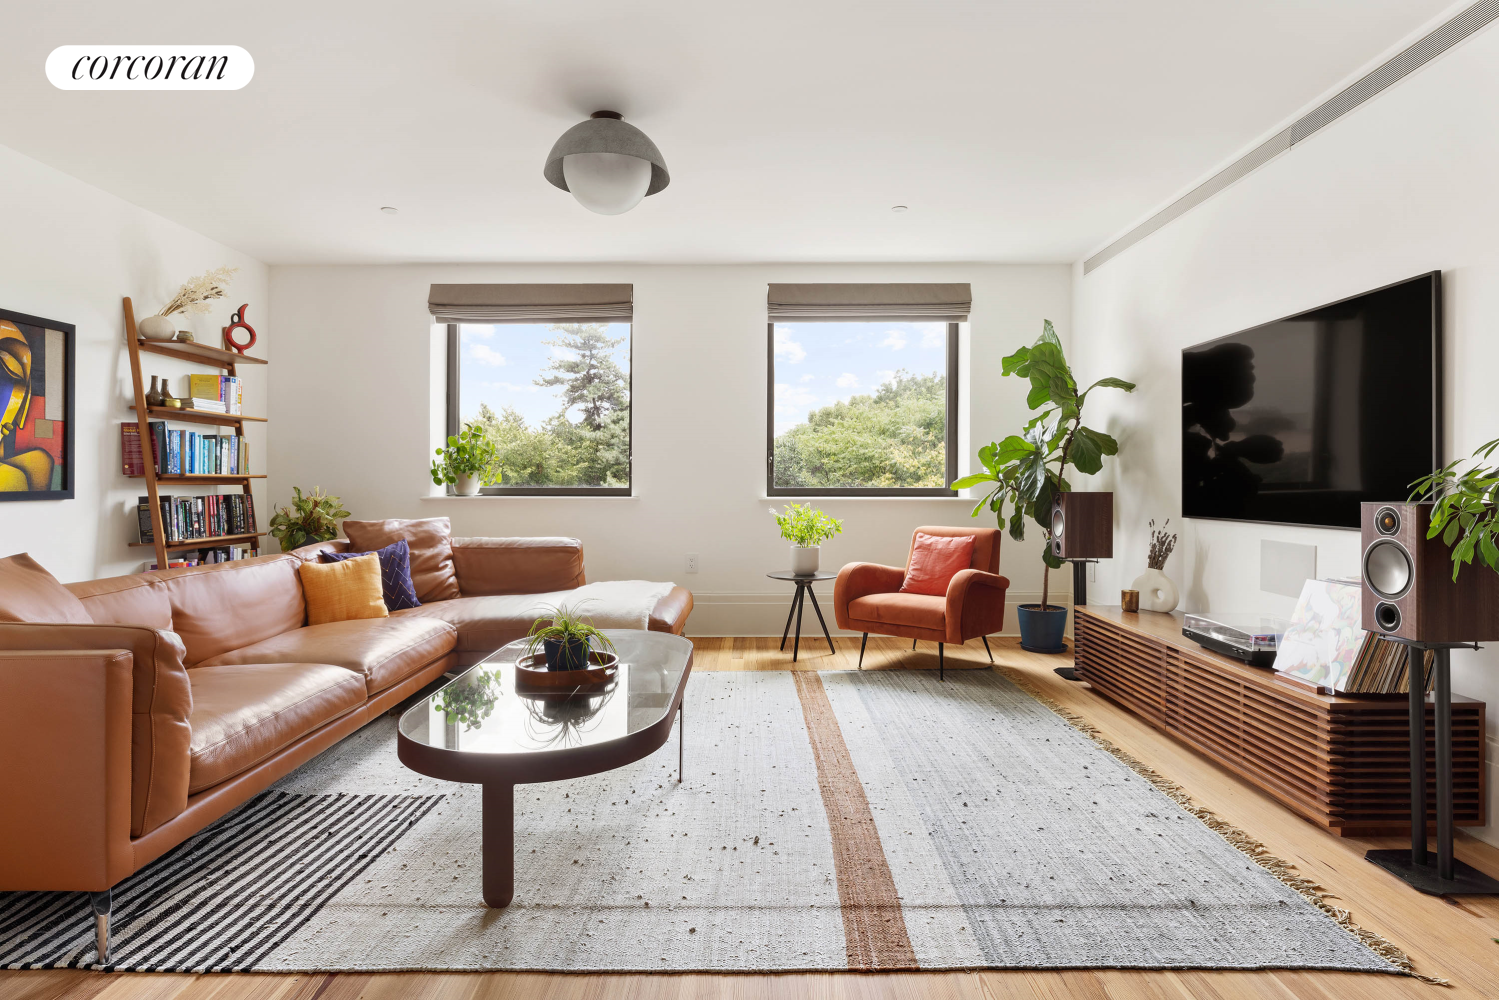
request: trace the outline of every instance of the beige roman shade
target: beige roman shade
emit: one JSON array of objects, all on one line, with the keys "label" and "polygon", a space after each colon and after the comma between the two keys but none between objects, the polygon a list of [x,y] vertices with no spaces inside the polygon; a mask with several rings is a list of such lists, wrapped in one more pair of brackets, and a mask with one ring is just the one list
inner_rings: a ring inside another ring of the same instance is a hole
[{"label": "beige roman shade", "polygon": [[891,320],[965,322],[971,307],[971,286],[967,283],[818,283],[814,284],[770,284],[767,299],[768,314],[771,321]]},{"label": "beige roman shade", "polygon": [[432,284],[429,294],[429,310],[435,321],[445,323],[628,322],[632,320],[633,284]]}]

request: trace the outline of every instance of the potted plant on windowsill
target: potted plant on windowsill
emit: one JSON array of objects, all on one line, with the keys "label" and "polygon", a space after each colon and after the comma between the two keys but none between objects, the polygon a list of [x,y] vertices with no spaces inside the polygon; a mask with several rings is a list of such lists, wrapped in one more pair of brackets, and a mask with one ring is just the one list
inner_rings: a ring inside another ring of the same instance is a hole
[{"label": "potted plant on windowsill", "polygon": [[566,606],[560,606],[545,609],[548,613],[534,622],[527,636],[526,653],[533,654],[539,646],[543,651],[548,670],[585,670],[590,666],[590,653],[596,641],[600,650],[614,651],[615,647],[609,638],[575,610]]},{"label": "potted plant on windowsill", "polygon": [[458,496],[474,496],[479,493],[485,472],[498,472],[492,468],[496,453],[496,445],[489,437],[484,427],[476,421],[470,421],[463,426],[458,435],[448,437],[444,446],[434,452],[440,458],[432,463],[431,474],[434,484],[441,486],[451,485]]},{"label": "potted plant on windowsill", "polygon": [[350,511],[342,508],[340,497],[323,494],[319,486],[305,497],[299,487],[293,487],[294,499],[289,507],[276,508],[269,522],[269,533],[279,540],[283,552],[288,552],[305,545],[331,540],[338,536],[338,521],[349,516]]},{"label": "potted plant on windowsill", "polygon": [[1065,476],[1068,465],[1088,475],[1101,472],[1103,457],[1118,454],[1118,444],[1111,436],[1081,425],[1081,414],[1088,395],[1096,388],[1117,388],[1131,393],[1136,385],[1118,378],[1103,378],[1080,392],[1051,322],[1046,319],[1041,336],[1031,347],[1024,347],[1002,361],[1002,375],[1028,378],[1031,384],[1026,405],[1037,413],[1019,433],[980,448],[979,458],[986,471],[956,480],[951,488],[962,489],[985,483],[994,484],[971,512],[975,517],[986,507],[995,514],[999,526],[1005,526],[1004,502],[1010,501],[1009,533],[1016,541],[1024,540],[1027,517],[1039,523],[1046,543],[1042,555],[1044,565],[1041,604],[1021,605],[1018,609],[1022,648],[1039,652],[1062,652],[1067,608],[1049,605],[1049,570],[1061,567],[1063,560],[1053,552],[1051,510],[1055,494],[1072,489]]},{"label": "potted plant on windowsill", "polygon": [[791,543],[791,572],[796,575],[809,576],[818,572],[820,557],[820,543],[842,533],[842,522],[813,507],[810,503],[800,504],[791,503],[787,505],[783,514],[770,507],[770,512],[778,524],[783,538]]}]

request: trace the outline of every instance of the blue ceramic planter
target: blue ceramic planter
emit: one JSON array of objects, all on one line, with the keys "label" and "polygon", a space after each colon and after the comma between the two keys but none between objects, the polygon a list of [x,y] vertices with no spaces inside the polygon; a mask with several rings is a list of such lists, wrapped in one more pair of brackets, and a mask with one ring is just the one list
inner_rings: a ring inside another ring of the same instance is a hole
[{"label": "blue ceramic planter", "polygon": [[544,655],[548,670],[578,670],[587,669],[590,646],[586,640],[572,640],[566,643],[558,640],[547,639],[542,642]]},{"label": "blue ceramic planter", "polygon": [[1067,618],[1067,608],[1059,605],[1048,605],[1044,610],[1039,604],[1019,605],[1017,610],[1021,637],[1021,645],[1024,650],[1039,653],[1061,653],[1067,651],[1063,640]]}]

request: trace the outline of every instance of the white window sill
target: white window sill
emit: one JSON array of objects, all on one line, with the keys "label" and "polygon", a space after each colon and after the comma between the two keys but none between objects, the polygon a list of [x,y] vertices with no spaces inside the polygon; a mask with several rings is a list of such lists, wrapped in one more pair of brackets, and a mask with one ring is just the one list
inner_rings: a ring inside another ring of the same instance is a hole
[{"label": "white window sill", "polygon": [[441,501],[445,502],[460,501],[576,501],[599,502],[619,501],[632,502],[641,499],[638,495],[626,496],[534,495],[500,494],[469,496],[429,495],[418,498],[423,501]]},{"label": "white window sill", "polygon": [[801,503],[811,501],[822,503],[862,502],[901,503],[962,503],[972,505],[977,502],[977,497],[903,496],[842,496],[838,495],[816,496],[777,496],[761,495],[760,499],[773,503]]}]

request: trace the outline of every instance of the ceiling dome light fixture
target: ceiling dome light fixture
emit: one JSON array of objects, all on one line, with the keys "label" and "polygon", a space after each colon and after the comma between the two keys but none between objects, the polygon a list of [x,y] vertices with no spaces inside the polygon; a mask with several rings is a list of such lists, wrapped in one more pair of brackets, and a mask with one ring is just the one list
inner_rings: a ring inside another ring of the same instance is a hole
[{"label": "ceiling dome light fixture", "polygon": [[639,129],[623,121],[619,112],[597,111],[589,119],[570,128],[557,140],[549,154],[544,169],[544,176],[553,185],[572,194],[579,203],[592,212],[607,215],[623,214],[637,205],[642,198],[664,190],[670,179],[664,160],[654,143]]}]

